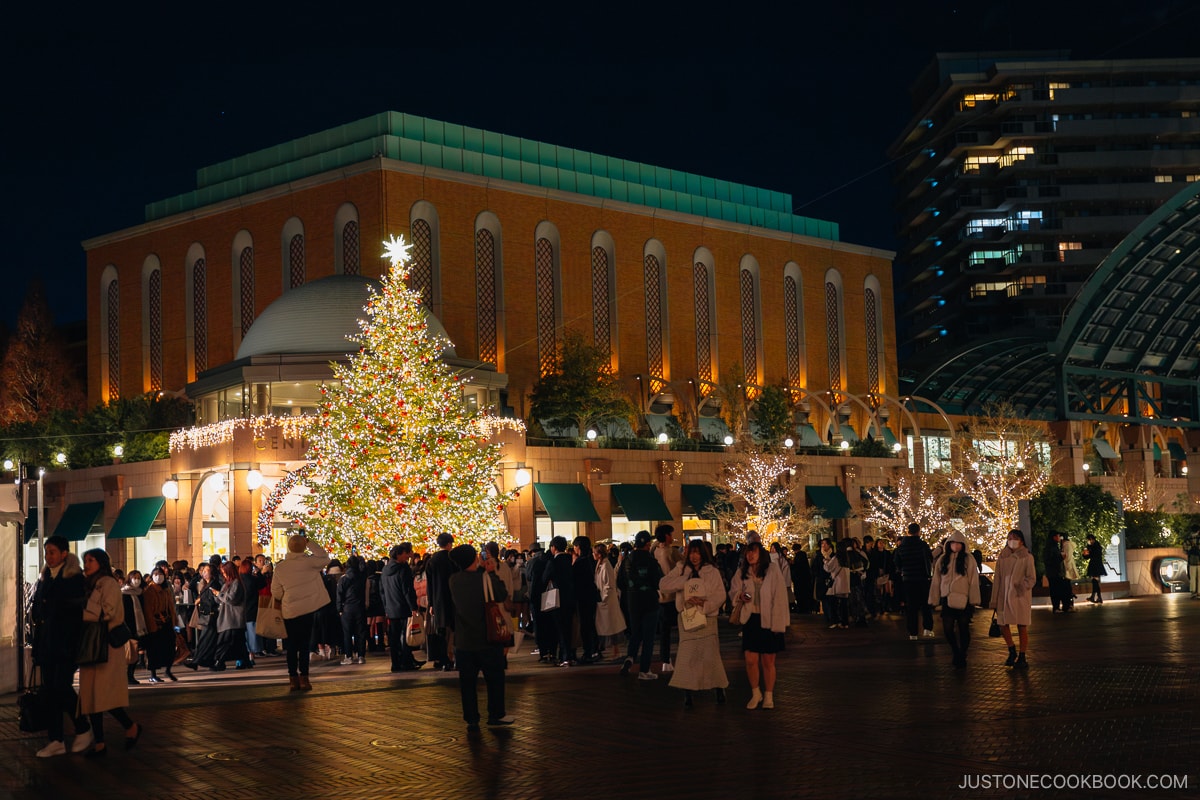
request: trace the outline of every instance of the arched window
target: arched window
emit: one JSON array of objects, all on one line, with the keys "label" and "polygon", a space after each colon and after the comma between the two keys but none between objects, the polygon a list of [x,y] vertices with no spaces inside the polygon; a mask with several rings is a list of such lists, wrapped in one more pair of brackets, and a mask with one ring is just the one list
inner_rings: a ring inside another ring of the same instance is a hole
[{"label": "arched window", "polygon": [[866,355],[867,361],[867,384],[869,392],[878,393],[885,391],[881,378],[880,364],[884,361],[881,347],[882,311],[879,299],[881,293],[878,279],[873,275],[867,277],[864,286]]},{"label": "arched window", "polygon": [[304,284],[306,267],[306,254],[304,226],[301,220],[295,216],[288,219],[283,228],[281,246],[283,257],[282,290],[286,291]]},{"label": "arched window", "polygon": [[790,386],[796,387],[804,385],[804,358],[802,282],[799,266],[792,261],[785,265],[783,302],[786,370],[787,381]]},{"label": "arched window", "polygon": [[206,259],[202,257],[193,262],[192,267],[193,327],[193,342],[194,366],[196,375],[208,369],[207,316]]},{"label": "arched window", "polygon": [[557,230],[552,224],[544,222],[538,225],[535,234],[535,294],[539,375],[546,375],[553,371],[556,359],[559,329],[559,238]]},{"label": "arched window", "polygon": [[704,383],[713,383],[715,379],[714,363],[716,357],[712,333],[714,328],[713,310],[713,293],[714,269],[712,255],[706,248],[698,248],[693,259],[694,298],[697,378]]},{"label": "arched window", "polygon": [[597,231],[592,238],[591,263],[592,273],[593,329],[595,346],[607,352],[610,357],[610,363],[614,370],[617,368],[615,329],[616,325],[615,302],[614,245],[611,235],[603,231]]},{"label": "arched window", "polygon": [[106,353],[103,362],[106,369],[107,389],[107,400],[111,402],[120,399],[120,308],[119,285],[115,266],[109,265],[104,271],[101,278],[102,286],[102,315],[103,333]]},{"label": "arched window", "polygon": [[240,312],[240,330],[242,337],[247,333],[255,318],[255,309],[254,294],[255,290],[254,255],[253,247],[248,246],[241,249],[238,257],[240,286],[239,308]]},{"label": "arched window", "polygon": [[761,339],[760,335],[761,319],[758,285],[759,267],[753,256],[747,254],[742,258],[739,273],[739,293],[741,317],[742,349],[743,372],[747,383],[759,385],[762,383],[759,368],[761,359],[759,353]]},{"label": "arched window", "polygon": [[647,359],[650,376],[650,391],[655,393],[662,392],[669,377],[669,371],[667,331],[668,332],[665,278],[665,252],[661,243],[656,240],[649,240],[644,247],[644,283],[645,291]]},{"label": "arched window", "polygon": [[421,302],[428,308],[437,313],[441,302],[440,281],[440,227],[439,218],[436,208],[427,201],[417,201],[410,211],[410,233],[412,241],[411,258],[409,265],[409,287],[421,294]]},{"label": "arched window", "polygon": [[494,364],[502,372],[503,340],[502,308],[500,301],[502,294],[502,250],[501,231],[498,218],[490,212],[484,212],[477,217],[475,236],[477,356],[481,362]]},{"label": "arched window", "polygon": [[150,255],[144,261],[142,274],[143,278],[143,368],[144,382],[148,377],[148,383],[144,383],[148,391],[161,391],[163,383],[162,277],[160,261],[155,255]]},{"label": "arched window", "polygon": [[254,241],[250,232],[242,228],[233,238],[231,252],[232,274],[232,312],[231,317],[233,342],[235,350],[255,319],[255,302]]},{"label": "arched window", "polygon": [[840,274],[832,269],[827,272],[825,280],[825,302],[827,353],[830,388],[834,390],[846,389],[845,374],[845,344],[842,302],[842,280]]},{"label": "arched window", "polygon": [[343,203],[335,215],[334,226],[334,274],[361,275],[360,242],[360,233],[357,208],[351,203]]}]

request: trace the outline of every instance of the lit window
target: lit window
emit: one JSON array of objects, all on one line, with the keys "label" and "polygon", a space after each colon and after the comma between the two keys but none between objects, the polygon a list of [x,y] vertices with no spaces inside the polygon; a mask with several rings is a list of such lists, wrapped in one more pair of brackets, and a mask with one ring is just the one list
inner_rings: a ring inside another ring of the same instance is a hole
[{"label": "lit window", "polygon": [[548,237],[538,237],[535,244],[535,295],[539,374],[543,376],[553,373],[557,354],[557,316],[556,309],[558,288],[557,284],[555,247]]},{"label": "lit window", "polygon": [[360,239],[358,222],[350,220],[343,226],[342,235],[342,253],[343,273],[349,275],[358,275],[360,271]]},{"label": "lit window", "polygon": [[296,288],[304,284],[305,278],[305,246],[303,234],[296,234],[289,240],[289,264],[290,288]]},{"label": "lit window", "polygon": [[432,228],[426,220],[418,218],[413,220],[411,224],[412,245],[409,266],[408,287],[419,294],[421,304],[428,308],[432,307],[433,242]]},{"label": "lit window", "polygon": [[655,254],[647,253],[644,257],[644,284],[645,288],[647,361],[651,377],[651,391],[657,393],[665,387],[661,379],[666,377],[664,358],[665,346],[663,333],[666,328],[662,286],[663,277],[660,259]]},{"label": "lit window", "polygon": [[1154,183],[1169,183],[1173,182],[1173,176],[1167,175],[1154,175]]},{"label": "lit window", "polygon": [[979,172],[982,166],[996,163],[1000,156],[969,156],[964,159],[961,170],[964,173],[974,173]]},{"label": "lit window", "polygon": [[841,328],[841,306],[840,293],[837,285],[831,281],[827,281],[825,285],[825,300],[827,351],[827,362],[831,389],[836,390],[842,389],[842,366],[841,351],[842,347]]},{"label": "lit window", "polygon": [[757,351],[758,349],[754,273],[749,269],[742,268],[739,275],[739,284],[743,355],[743,372],[748,382],[758,383]]},{"label": "lit window", "polygon": [[193,265],[193,346],[195,371],[197,374],[207,369],[208,352],[207,345],[207,307],[206,284],[206,258],[198,258]]},{"label": "lit window", "polygon": [[252,247],[246,247],[241,250],[239,258],[240,296],[240,326],[242,337],[246,334],[253,323],[255,314],[254,293],[254,253]]},{"label": "lit window", "polygon": [[710,336],[711,308],[709,286],[709,268],[704,262],[696,261],[694,265],[694,290],[697,376],[702,381],[710,383],[713,379]]},{"label": "lit window", "polygon": [[120,324],[119,301],[119,288],[117,280],[113,279],[109,283],[106,290],[107,294],[108,378],[108,400],[113,401],[120,399]]},{"label": "lit window", "polygon": [[155,269],[150,275],[147,285],[149,322],[150,391],[161,391],[163,384],[163,356],[162,307],[162,289],[161,270]]},{"label": "lit window", "polygon": [[879,356],[879,306],[876,291],[872,288],[866,288],[864,292],[865,308],[865,325],[867,356],[867,379],[868,391],[874,393],[880,391]]},{"label": "lit window", "polygon": [[[611,356],[613,351],[611,330],[612,312],[611,306],[612,298],[612,260],[608,248],[603,244],[594,244],[591,255],[593,316],[593,333],[595,346]],[[599,234],[594,241],[601,238]]]},{"label": "lit window", "polygon": [[480,226],[476,232],[477,345],[479,361],[498,365],[498,327],[497,290],[499,279],[498,237],[490,229]]}]

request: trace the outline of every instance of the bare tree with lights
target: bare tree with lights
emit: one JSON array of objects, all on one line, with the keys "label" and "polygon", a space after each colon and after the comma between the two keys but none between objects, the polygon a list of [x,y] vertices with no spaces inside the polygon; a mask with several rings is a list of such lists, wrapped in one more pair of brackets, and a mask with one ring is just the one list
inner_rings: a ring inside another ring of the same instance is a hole
[{"label": "bare tree with lights", "polygon": [[768,452],[755,446],[749,445],[733,451],[715,487],[715,515],[721,529],[737,541],[744,542],[748,531],[755,530],[763,541],[779,540],[790,543],[807,537],[812,521],[795,511],[799,506],[795,487],[803,482],[797,478],[802,466],[789,455]]},{"label": "bare tree with lights", "polygon": [[460,541],[479,544],[503,535],[502,511],[515,494],[499,493],[495,486],[500,450],[491,440],[495,419],[465,403],[460,377],[440,359],[449,342],[429,332],[418,293],[406,287],[408,247],[400,237],[384,243],[391,266],[380,291],[373,293],[360,323],[361,333],[352,338],[361,348],[345,365],[334,365],[334,382],[324,387],[320,416],[308,433],[313,471],[304,481],[312,490],[306,499],[308,528],[331,553],[355,550],[365,556],[382,556],[392,544],[402,541],[431,545],[439,533],[450,532]]},{"label": "bare tree with lights", "polygon": [[956,437],[955,445],[961,454],[960,467],[950,472],[947,477],[952,493],[970,500],[964,518],[974,537],[986,552],[998,552],[1004,545],[1009,530],[1019,527],[1019,501],[1033,498],[1048,484],[1051,473],[1051,453],[1043,427],[1036,422],[1018,418],[1010,406],[999,405],[988,408],[983,415],[973,418]]},{"label": "bare tree with lights", "polygon": [[863,520],[894,540],[906,534],[910,524],[917,523],[921,529],[921,537],[933,547],[944,535],[951,522],[945,511],[945,487],[940,477],[905,469],[898,472],[893,485],[889,487],[872,487],[867,489],[867,513]]}]

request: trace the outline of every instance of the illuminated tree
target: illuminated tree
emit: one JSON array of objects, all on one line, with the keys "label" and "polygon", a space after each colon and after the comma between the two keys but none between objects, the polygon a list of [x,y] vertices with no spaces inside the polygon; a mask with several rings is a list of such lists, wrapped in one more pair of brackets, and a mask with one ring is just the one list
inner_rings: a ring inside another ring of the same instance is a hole
[{"label": "illuminated tree", "polygon": [[431,545],[439,533],[450,532],[460,541],[480,543],[497,538],[504,528],[500,514],[514,495],[499,493],[494,486],[500,449],[489,441],[495,421],[465,403],[460,378],[439,358],[449,343],[429,333],[418,293],[406,287],[408,246],[396,237],[384,244],[392,265],[380,292],[373,292],[360,325],[361,333],[352,338],[361,348],[345,365],[334,365],[334,382],[323,389],[324,398],[317,423],[309,430],[310,457],[316,467],[304,482],[312,489],[306,500],[309,531],[336,553],[354,549],[366,556],[381,556],[392,544],[402,541]]},{"label": "illuminated tree", "polygon": [[961,454],[960,467],[947,475],[952,493],[970,500],[964,518],[972,535],[986,552],[996,552],[1003,546],[1008,532],[1019,525],[1019,501],[1034,498],[1048,484],[1052,467],[1049,447],[1043,427],[1035,422],[1018,418],[1009,406],[994,406],[970,422],[957,437],[955,444]]},{"label": "illuminated tree", "polygon": [[892,487],[871,487],[866,490],[868,512],[863,520],[894,539],[906,534],[910,523],[920,524],[922,538],[932,546],[939,542],[950,525],[950,520],[944,510],[945,502],[944,490],[935,476],[903,470],[897,476]]},{"label": "illuminated tree", "polygon": [[811,521],[794,512],[798,504],[792,486],[802,482],[791,478],[799,471],[793,458],[782,454],[770,454],[756,447],[747,447],[733,453],[715,487],[715,515],[721,528],[737,541],[745,541],[747,531],[756,530],[763,541],[780,540],[790,542],[806,537]]}]

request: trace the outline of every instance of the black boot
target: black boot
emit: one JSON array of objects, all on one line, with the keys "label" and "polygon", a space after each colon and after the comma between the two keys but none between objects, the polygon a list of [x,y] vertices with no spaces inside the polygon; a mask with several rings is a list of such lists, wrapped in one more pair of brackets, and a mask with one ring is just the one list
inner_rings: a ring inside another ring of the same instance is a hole
[{"label": "black boot", "polygon": [[1024,669],[1028,667],[1026,656],[1025,652],[1021,652],[1018,656],[1014,665],[1015,669]]},{"label": "black boot", "polygon": [[693,706],[693,693],[689,690],[685,690],[684,697],[684,703],[685,707],[690,708]]},{"label": "black boot", "polygon": [[1017,651],[1015,646],[1010,646],[1008,649],[1009,653],[1008,658],[1004,663],[1004,666],[1010,668],[1016,664],[1018,658]]},{"label": "black boot", "polygon": [[726,701],[726,696],[724,688],[716,688],[715,692],[716,696],[716,702],[719,704],[724,704]]}]

